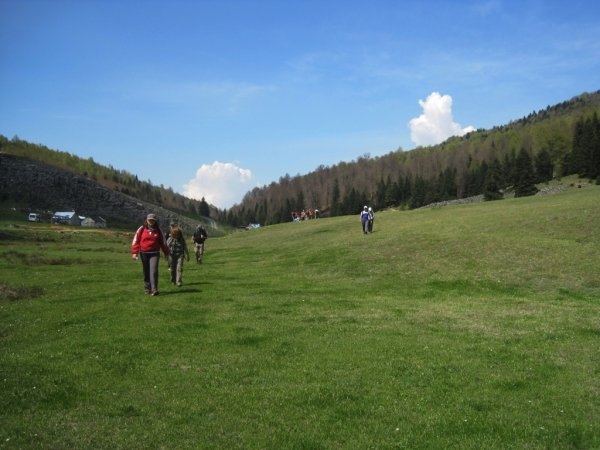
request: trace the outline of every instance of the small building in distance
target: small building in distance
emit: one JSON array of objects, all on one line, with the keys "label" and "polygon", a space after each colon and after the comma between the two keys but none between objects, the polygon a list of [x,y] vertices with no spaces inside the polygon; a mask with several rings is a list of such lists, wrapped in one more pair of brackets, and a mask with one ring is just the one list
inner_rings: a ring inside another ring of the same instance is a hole
[{"label": "small building in distance", "polygon": [[75,225],[79,226],[81,223],[79,216],[74,211],[66,212],[59,211],[54,213],[51,220],[51,224]]}]

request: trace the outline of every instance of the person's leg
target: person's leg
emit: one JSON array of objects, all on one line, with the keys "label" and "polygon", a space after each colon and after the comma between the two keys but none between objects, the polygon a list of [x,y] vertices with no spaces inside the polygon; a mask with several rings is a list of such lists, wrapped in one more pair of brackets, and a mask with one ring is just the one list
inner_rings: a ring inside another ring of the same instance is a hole
[{"label": "person's leg", "polygon": [[177,259],[176,268],[176,283],[179,287],[180,286],[182,285],[182,279],[183,265],[184,255],[180,255],[180,256],[175,259]]},{"label": "person's leg", "polygon": [[148,254],[144,253],[140,253],[140,257],[142,265],[143,270],[144,288],[146,293],[151,293],[150,271],[149,258]]},{"label": "person's leg", "polygon": [[196,259],[197,263],[201,263],[204,251],[204,243],[197,243],[196,246]]},{"label": "person's leg", "polygon": [[178,257],[171,255],[170,258],[170,278],[173,285],[176,281],[176,275],[177,261]]},{"label": "person's leg", "polygon": [[158,292],[158,282],[159,262],[160,256],[158,253],[150,255],[149,262],[150,281],[151,289],[152,293]]}]

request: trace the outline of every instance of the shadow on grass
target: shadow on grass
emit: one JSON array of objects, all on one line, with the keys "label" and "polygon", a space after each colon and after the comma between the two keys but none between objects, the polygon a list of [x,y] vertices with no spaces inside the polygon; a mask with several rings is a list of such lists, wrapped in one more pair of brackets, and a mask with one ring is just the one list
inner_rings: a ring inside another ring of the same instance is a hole
[{"label": "shadow on grass", "polygon": [[19,287],[13,286],[9,286],[4,284],[0,284],[0,300],[4,300],[13,301],[27,299],[33,299],[38,297],[42,295],[45,291],[40,287],[27,287],[23,286]]},{"label": "shadow on grass", "polygon": [[213,282],[209,281],[195,281],[191,282],[184,282],[183,285],[184,287],[188,286],[205,285],[210,285],[214,284]]},{"label": "shadow on grass", "polygon": [[203,292],[202,289],[186,287],[184,285],[183,287],[169,286],[168,290],[163,289],[159,289],[159,293],[158,297],[173,296],[177,296],[183,294],[199,294]]}]

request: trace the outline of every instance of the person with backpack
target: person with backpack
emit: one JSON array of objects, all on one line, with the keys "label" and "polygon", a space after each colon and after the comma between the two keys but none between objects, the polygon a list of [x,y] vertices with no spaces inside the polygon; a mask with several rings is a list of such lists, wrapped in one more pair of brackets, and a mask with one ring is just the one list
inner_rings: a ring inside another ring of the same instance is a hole
[{"label": "person with backpack", "polygon": [[201,263],[204,252],[205,246],[205,241],[208,237],[207,233],[202,224],[199,224],[196,229],[192,237],[192,240],[195,245],[195,253],[197,265]]},{"label": "person with backpack", "polygon": [[154,296],[159,295],[158,286],[158,270],[161,249],[168,259],[170,252],[158,223],[156,215],[151,213],[147,215],[143,225],[139,227],[135,234],[132,242],[131,251],[134,260],[141,259],[143,268],[144,284],[145,293]]},{"label": "person with backpack", "polygon": [[183,261],[184,257],[189,261],[189,252],[181,229],[177,226],[173,226],[170,231],[170,236],[167,241],[171,256],[170,261],[171,266],[170,267],[171,280],[172,284],[176,284],[178,286],[182,286]]},{"label": "person with backpack", "polygon": [[369,214],[368,207],[365,205],[360,215],[362,230],[364,234],[368,234],[368,226]]},{"label": "person with backpack", "polygon": [[368,207],[368,232],[371,233],[373,232],[374,216],[374,212],[372,208],[373,207]]}]

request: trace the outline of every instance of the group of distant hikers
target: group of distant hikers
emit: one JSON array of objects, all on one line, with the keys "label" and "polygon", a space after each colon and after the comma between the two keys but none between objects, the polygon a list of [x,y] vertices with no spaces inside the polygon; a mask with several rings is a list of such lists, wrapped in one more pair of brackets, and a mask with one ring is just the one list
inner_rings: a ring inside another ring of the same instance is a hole
[{"label": "group of distant hikers", "polygon": [[[184,258],[189,261],[189,251],[181,228],[175,223],[171,223],[166,237],[162,232],[156,215],[150,212],[144,221],[143,225],[138,228],[134,236],[131,248],[132,258],[136,260],[141,259],[143,271],[144,287],[144,293],[154,296],[159,295],[158,286],[158,271],[161,249],[167,260],[172,285],[182,286],[183,264]],[[201,264],[208,235],[205,228],[200,223],[195,230],[191,239],[195,247],[196,264]]]},{"label": "group of distant hikers", "polygon": [[360,213],[361,227],[364,234],[372,233],[373,231],[374,218],[375,214],[372,208],[365,205]]},{"label": "group of distant hikers", "polygon": [[301,221],[314,219],[318,219],[320,211],[318,209],[308,208],[301,211],[291,211],[291,218],[293,222],[297,222]]}]

